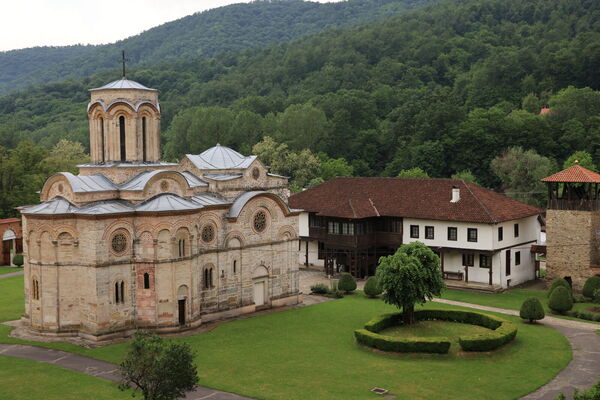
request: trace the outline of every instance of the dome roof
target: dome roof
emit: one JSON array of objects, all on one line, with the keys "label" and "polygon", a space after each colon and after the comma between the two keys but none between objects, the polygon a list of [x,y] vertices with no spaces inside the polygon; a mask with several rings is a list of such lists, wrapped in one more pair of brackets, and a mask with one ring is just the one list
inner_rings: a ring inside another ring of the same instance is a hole
[{"label": "dome roof", "polygon": [[97,88],[90,89],[90,91],[106,90],[115,89],[132,89],[137,90],[158,91],[155,89],[149,88],[139,83],[125,78],[121,78],[121,79],[111,82],[101,87]]},{"label": "dome roof", "polygon": [[256,158],[256,156],[245,156],[228,147],[217,144],[217,145],[209,149],[198,155],[194,155],[188,154],[187,156],[198,169],[246,169]]}]

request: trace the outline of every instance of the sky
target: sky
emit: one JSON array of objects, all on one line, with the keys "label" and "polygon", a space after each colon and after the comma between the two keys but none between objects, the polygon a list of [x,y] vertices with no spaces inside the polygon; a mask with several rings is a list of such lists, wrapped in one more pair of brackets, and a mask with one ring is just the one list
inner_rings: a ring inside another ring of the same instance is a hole
[{"label": "sky", "polygon": [[[249,2],[249,0],[103,0],[99,1],[87,0],[8,0],[3,2],[0,17],[0,51],[39,46],[57,46],[77,44],[100,44],[111,43],[142,32],[153,27],[200,11],[236,3]],[[312,0],[320,2],[333,2],[342,0]]]}]

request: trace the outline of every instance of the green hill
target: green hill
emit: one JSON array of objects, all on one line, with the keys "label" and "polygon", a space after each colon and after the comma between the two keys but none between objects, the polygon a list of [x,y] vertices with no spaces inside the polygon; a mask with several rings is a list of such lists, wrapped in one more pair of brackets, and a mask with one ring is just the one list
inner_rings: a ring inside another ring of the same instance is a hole
[{"label": "green hill", "polygon": [[93,46],[40,47],[4,52],[0,52],[0,94],[40,83],[85,77],[107,68],[114,68],[117,64],[121,49],[125,49],[132,65],[185,58],[192,59],[203,57],[211,57],[221,52],[233,51],[262,46],[277,42],[282,42],[321,31],[329,28],[369,22],[429,3],[434,0],[353,0],[336,3],[319,3],[297,0],[272,0],[231,5],[198,13],[167,23],[113,44]]}]

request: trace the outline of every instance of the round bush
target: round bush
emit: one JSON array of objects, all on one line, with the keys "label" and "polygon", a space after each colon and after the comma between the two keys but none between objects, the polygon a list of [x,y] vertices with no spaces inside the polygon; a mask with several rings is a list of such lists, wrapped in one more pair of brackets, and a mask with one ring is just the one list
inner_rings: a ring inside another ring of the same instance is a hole
[{"label": "round bush", "polygon": [[24,264],[24,258],[22,254],[16,254],[13,258],[13,264],[20,267],[21,266]]},{"label": "round bush", "polygon": [[312,293],[319,294],[325,294],[329,292],[328,287],[324,284],[320,283],[318,284],[312,285],[310,288]]},{"label": "round bush", "polygon": [[600,289],[600,276],[592,276],[585,281],[582,292],[583,295],[588,298],[593,298],[594,296],[594,292],[598,289]]},{"label": "round bush", "polygon": [[370,276],[367,280],[365,284],[364,289],[365,294],[369,297],[374,298],[381,294],[382,290],[379,285],[378,282],[377,278],[374,276]]},{"label": "round bush", "polygon": [[357,286],[355,278],[350,274],[349,273],[345,273],[343,274],[342,274],[338,282],[338,289],[347,293],[351,292],[355,290]]},{"label": "round bush", "polygon": [[554,311],[562,314],[572,309],[573,305],[572,297],[570,291],[564,287],[560,286],[552,290],[548,304],[549,308]]},{"label": "round bush", "polygon": [[549,289],[547,293],[548,297],[550,297],[552,293],[557,287],[561,286],[565,288],[571,293],[572,289],[568,282],[564,279],[563,278],[559,278],[554,280],[553,280]]},{"label": "round bush", "polygon": [[536,320],[540,320],[545,317],[545,313],[543,307],[541,303],[538,298],[532,297],[528,297],[523,303],[520,310],[520,317],[525,320],[530,320],[528,321],[533,322]]}]

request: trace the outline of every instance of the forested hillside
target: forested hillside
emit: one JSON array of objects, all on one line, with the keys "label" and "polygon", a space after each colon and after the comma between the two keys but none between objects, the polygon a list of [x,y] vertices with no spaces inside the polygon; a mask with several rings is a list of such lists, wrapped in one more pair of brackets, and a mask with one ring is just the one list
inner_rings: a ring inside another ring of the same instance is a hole
[{"label": "forested hillside", "polygon": [[[323,180],[340,170],[363,176],[382,175],[395,176],[402,170],[419,167],[431,176],[446,177],[469,169],[481,185],[519,187],[503,177],[503,171],[514,171],[510,163],[491,165],[493,159],[503,154],[503,160],[531,158],[533,166],[545,166],[537,175],[557,168],[575,151],[584,150],[592,155],[592,162],[600,166],[600,3],[595,1],[547,0],[522,1],[516,0],[444,0],[438,3],[374,24],[331,31],[263,49],[224,54],[212,59],[182,60],[134,70],[129,77],[161,91],[162,121],[165,158],[175,160],[187,152],[198,152],[217,142],[248,152],[267,135],[299,155],[305,147],[318,155],[330,172],[320,172]],[[57,83],[0,98],[0,145],[10,148],[28,138],[50,147],[62,137],[87,143],[86,106],[89,89],[118,77],[117,71],[95,75],[80,81]],[[261,155],[282,153],[276,142],[260,143]],[[520,146],[523,150],[504,155],[506,148]],[[523,164],[521,174],[526,175],[536,168]],[[297,184],[303,186],[311,176],[304,176]],[[549,107],[551,111],[539,116],[542,107]]]},{"label": "forested hillside", "polygon": [[213,56],[221,52],[259,47],[278,42],[282,42],[308,35],[330,28],[369,22],[429,3],[434,0],[352,0],[336,3],[320,3],[298,0],[260,0],[249,3],[236,4],[194,14],[162,25],[113,44],[92,46],[42,47],[4,52],[0,52],[0,94],[16,89],[46,82],[85,77],[102,70],[116,67],[121,49],[125,49],[132,65],[141,64],[152,64],[160,61],[184,58],[193,59]]}]

